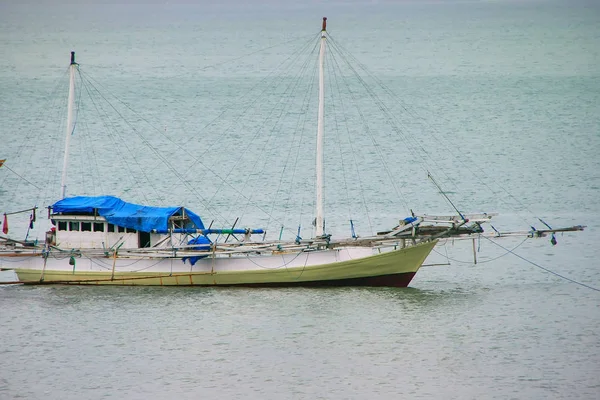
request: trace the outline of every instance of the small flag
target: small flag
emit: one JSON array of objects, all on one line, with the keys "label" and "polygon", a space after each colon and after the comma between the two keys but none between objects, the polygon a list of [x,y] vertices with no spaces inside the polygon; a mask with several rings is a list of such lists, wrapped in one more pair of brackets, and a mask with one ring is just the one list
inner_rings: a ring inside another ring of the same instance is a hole
[{"label": "small flag", "polygon": [[2,166],[6,160],[7,159],[1,159],[0,162],[0,167],[2,167]]},{"label": "small flag", "polygon": [[5,235],[8,234],[9,229],[8,228],[8,223],[7,216],[8,215],[4,214],[4,218],[2,231]]},{"label": "small flag", "polygon": [[32,211],[32,215],[31,213],[30,218],[29,228],[32,229],[34,228],[35,215]]}]

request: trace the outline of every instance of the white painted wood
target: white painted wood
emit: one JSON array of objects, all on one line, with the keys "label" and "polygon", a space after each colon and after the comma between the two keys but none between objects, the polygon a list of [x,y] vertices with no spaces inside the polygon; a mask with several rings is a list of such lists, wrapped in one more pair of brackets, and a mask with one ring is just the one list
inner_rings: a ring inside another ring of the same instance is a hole
[{"label": "white painted wood", "polygon": [[326,34],[325,17],[323,23],[323,28],[321,34],[321,38],[319,58],[319,94],[318,117],[317,142],[316,145],[316,230],[315,234],[317,237],[322,236],[324,232],[323,225],[324,218],[323,215],[323,147],[324,125],[324,61]]},{"label": "white painted wood", "polygon": [[67,119],[66,131],[65,146],[61,184],[61,189],[60,198],[63,199],[66,195],[66,187],[67,171],[70,141],[71,136],[73,132],[73,114],[74,102],[75,80],[75,70],[77,66],[75,62],[75,53],[72,51],[71,56],[69,87]]}]

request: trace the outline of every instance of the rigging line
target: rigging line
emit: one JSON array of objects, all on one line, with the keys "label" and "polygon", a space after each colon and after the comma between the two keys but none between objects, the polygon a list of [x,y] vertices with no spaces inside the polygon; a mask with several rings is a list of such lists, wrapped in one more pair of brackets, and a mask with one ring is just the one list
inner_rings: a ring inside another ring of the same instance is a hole
[{"label": "rigging line", "polygon": [[[43,169],[41,182],[45,182],[44,189],[38,192],[37,204],[45,204],[49,202],[49,190],[54,189],[55,185],[50,185],[53,175],[56,179],[58,177],[59,168],[43,168]],[[57,106],[56,105],[59,100],[58,91],[65,86],[64,83],[68,81],[69,71],[69,67],[63,69],[63,71],[54,88],[51,94],[52,101],[50,107],[46,109],[45,114],[50,115],[52,109],[56,115]],[[53,139],[51,138],[49,148],[46,148],[45,155],[47,160],[54,160],[55,163],[59,161],[58,151],[60,140]],[[66,97],[60,97],[60,100],[65,100],[66,104]],[[61,130],[56,130],[54,134],[55,136]],[[49,120],[49,118],[44,118],[45,122]],[[64,122],[65,119],[61,118],[60,121]],[[66,112],[62,107],[60,110]],[[63,96],[67,96],[65,92]]]},{"label": "rigging line", "polygon": [[[334,45],[339,53],[341,58],[344,60],[347,66],[354,74],[358,82],[362,85],[366,92],[382,112],[391,124],[393,125],[393,121],[390,117],[390,113],[387,112],[387,108],[385,105],[377,95],[370,87],[370,86],[364,79],[356,70],[353,65],[339,47],[336,42]],[[376,141],[374,136],[370,135],[371,138],[374,142],[374,146],[378,152],[383,163],[384,167],[388,168],[382,153],[379,145]],[[397,187],[395,187],[397,194],[403,194],[398,191]],[[362,117],[364,114],[360,109],[359,111]],[[390,180],[394,183],[393,179]],[[371,133],[370,129],[368,132]]]},{"label": "rigging line", "polygon": [[[298,141],[295,150],[295,156],[293,159],[293,165],[289,185],[288,192],[287,190],[288,195],[284,207],[284,226],[287,226],[287,220],[290,215],[289,211],[290,207],[291,194],[293,190],[295,180],[298,169],[298,162],[303,140],[305,138],[307,118],[310,107],[310,100],[314,91],[316,76],[313,68],[313,72],[310,76],[310,80],[299,110],[299,112],[294,131],[294,143],[297,137]],[[299,222],[301,226],[302,209],[300,209]],[[290,147],[290,155],[292,150]],[[302,191],[303,195],[306,191]]]},{"label": "rigging line", "polygon": [[[402,129],[399,127],[398,122],[389,108],[379,97],[354,68],[354,64],[362,65],[362,70],[366,72],[371,78],[379,82],[373,74],[351,54],[343,49],[344,48],[336,43],[336,45],[350,69],[352,70],[367,92],[378,106],[396,133],[399,133],[407,144],[412,143],[415,147],[421,149],[419,153],[409,146],[408,149],[413,156],[422,160],[423,164],[427,164],[427,158],[444,172],[444,169],[440,167],[435,159],[428,156],[428,152],[423,147],[412,135],[405,135]],[[446,174],[449,180],[454,183],[455,187],[459,186]],[[426,168],[421,164],[418,165],[426,172],[427,172]],[[351,63],[348,58],[354,60],[354,63]],[[384,159],[382,160],[385,166],[387,166]],[[348,59],[344,54],[346,52]],[[428,158],[424,157],[426,154]]]},{"label": "rigging line", "polygon": [[[77,113],[80,126],[83,125],[80,129],[81,133],[80,137],[87,142],[87,154],[90,154],[90,163],[94,168],[82,168],[82,171],[86,169],[91,170],[90,173],[92,180],[94,183],[94,194],[97,195],[96,189],[100,189],[101,194],[107,193],[104,187],[104,180],[100,175],[100,165],[98,161],[98,155],[95,144],[92,141],[90,137],[91,136],[90,132],[91,130],[87,122],[87,118],[85,116],[88,108],[81,106]],[[83,82],[83,78],[79,75],[81,81]],[[83,93],[82,88],[78,92]],[[83,88],[84,83],[80,84]],[[83,133],[87,131],[87,134]]]},{"label": "rigging line", "polygon": [[[302,126],[300,130],[301,134],[299,140],[294,164],[293,177],[290,183],[290,193],[292,192],[293,184],[298,166],[298,162],[300,159],[300,153],[303,148],[302,143],[306,138],[307,134],[307,130],[306,127],[311,104],[311,97],[315,92],[317,77],[316,71],[313,69],[309,86],[309,89],[307,90],[303,104],[303,110],[301,121],[302,119]],[[298,229],[295,236],[297,236],[302,234],[301,230],[305,199],[307,195],[308,190],[301,190],[298,219]],[[287,203],[285,208],[286,212],[285,214],[287,218],[289,208],[288,208]],[[316,44],[312,51],[315,52]],[[317,67],[315,64],[315,70]]]},{"label": "rigging line", "polygon": [[[82,157],[79,158],[80,162],[80,166],[79,170],[81,175],[81,183],[82,187],[86,187],[85,176],[85,164],[84,158],[87,159],[87,157],[83,157],[87,154],[86,148],[84,144],[85,141],[89,142],[89,139],[83,133],[79,126],[79,120],[80,114],[82,110],[81,104],[81,100],[83,91],[79,89],[76,94],[77,98],[75,102],[75,109],[72,128],[71,131],[71,135],[74,136],[76,131],[82,133],[77,135],[82,139],[77,141],[80,147],[80,153]],[[77,70],[79,70],[79,66],[77,66]]]},{"label": "rigging line", "polygon": [[[272,107],[268,115],[256,129],[250,143],[258,143],[258,139],[261,138],[261,132],[269,120],[269,117],[275,113],[275,107]],[[238,163],[244,158],[240,157],[225,176],[221,182],[221,184],[214,194],[211,200],[216,196],[228,179],[231,173],[236,168]],[[250,165],[255,165],[258,160],[262,160],[265,164],[269,157],[262,156],[267,149],[265,145],[261,146],[259,154],[255,155],[254,160],[250,161]],[[287,69],[279,73],[281,74],[275,77],[277,81],[273,88],[276,88],[286,80],[282,73],[287,71]],[[249,174],[242,187],[241,191],[243,193],[251,178]],[[243,212],[245,212],[252,199],[252,195],[247,200],[246,207]],[[256,104],[262,97],[255,97],[252,104]],[[260,95],[261,96],[265,95],[269,88],[264,88]],[[267,144],[270,139],[274,131],[270,131],[270,134],[267,138]],[[244,155],[248,150],[247,146],[243,153]],[[295,57],[295,59],[299,58],[299,55]],[[288,84],[288,86],[292,84]]]},{"label": "rigging line", "polygon": [[[130,127],[143,142],[173,173],[192,193],[196,194],[197,198],[201,200],[207,210],[227,224],[227,220],[213,207],[206,202],[204,197],[197,191],[195,187],[185,180],[185,177],[174,168],[163,155],[158,152],[129,122],[124,119],[121,113],[100,93],[99,93],[120,117],[123,118]],[[159,129],[154,126],[146,119],[140,115],[136,114],[139,118],[143,120],[163,137],[175,145],[177,145]],[[201,166],[218,178],[223,181],[220,175],[216,173],[213,169],[203,163],[199,162]],[[226,182],[229,187],[246,198],[246,196],[234,187],[230,183]],[[184,152],[192,157],[193,156],[187,147],[179,146]],[[125,105],[128,109],[135,113],[128,105],[117,98],[120,103]],[[268,215],[268,214],[264,209],[259,206],[256,207]]]},{"label": "rigging line", "polygon": [[[85,89],[91,102],[92,103],[101,119],[102,123],[113,141],[117,142],[119,135],[117,130],[113,122],[104,108],[94,100],[90,87],[106,101],[110,105],[107,99],[102,96],[92,82],[84,80],[84,75],[80,71],[82,89],[83,87]],[[114,146],[121,159],[126,159],[131,158],[142,172],[145,178],[160,199],[160,196],[156,189],[152,184],[145,171],[140,164],[135,156],[135,152],[130,147],[126,141],[122,140],[123,144],[127,151],[127,155],[123,154],[120,146]],[[124,163],[129,172],[127,175],[131,185],[135,185],[135,175],[129,163]],[[144,193],[141,193],[146,203],[148,203],[148,199]],[[120,117],[124,119],[123,116]]]},{"label": "rigging line", "polygon": [[[254,97],[244,110],[240,113],[236,119],[229,124],[229,127],[222,131],[227,132],[230,128],[240,120],[243,115],[245,115],[248,110],[261,99],[263,94],[269,89],[262,84],[269,80],[271,76],[277,72],[277,68],[268,73],[265,77],[260,80],[241,96],[240,100],[252,94],[255,89],[261,87],[263,88],[260,94]],[[298,58],[304,48],[310,46],[312,40],[301,46],[299,50],[290,54],[290,56],[281,63],[279,67],[283,68],[289,60],[290,64],[294,60]],[[204,131],[210,126],[221,119],[221,118],[229,109],[235,109],[235,105],[228,106],[222,112],[199,130]],[[204,151],[203,156],[208,153],[210,153],[216,144],[213,144]],[[189,169],[191,171],[195,165],[202,157],[195,159]]]},{"label": "rigging line", "polygon": [[489,238],[485,236],[483,237],[499,247],[507,251],[517,257],[547,272],[570,282],[595,291],[600,291],[600,289],[591,286],[577,281],[560,274],[542,266],[516,253],[511,250],[507,249],[503,246]]},{"label": "rigging line", "polygon": [[[133,125],[127,121],[123,115],[116,108],[98,89],[94,83],[108,91],[104,86],[87,74],[85,74],[88,83],[95,91],[112,109],[120,118],[127,123],[132,130],[141,140],[165,165],[184,185],[194,193],[198,193],[181,177],[181,174],[167,161],[166,157],[162,156],[150,143],[147,139],[143,137]],[[144,176],[149,185],[154,190],[156,197],[165,202],[164,196],[160,194],[140,164],[134,156],[135,152],[131,150],[127,144],[127,140],[121,139],[128,151],[127,157],[122,154],[119,147],[116,148],[123,160],[131,155],[138,166],[138,168]],[[161,130],[155,127],[146,119],[142,116],[138,114],[128,105],[111,93],[111,96],[124,106],[136,116],[147,123],[151,127],[165,137]],[[130,166],[126,164],[130,172],[129,177],[131,181],[131,186],[137,188],[136,182],[134,178],[134,173]],[[111,121],[114,133],[110,133],[115,143],[120,137],[117,130]],[[137,193],[141,193],[148,203],[145,192],[138,190]],[[107,112],[103,109],[106,118],[109,119]],[[196,197],[202,199],[201,195]],[[216,211],[214,215],[219,215]],[[90,97],[93,101],[91,94]],[[221,219],[225,219],[220,216]]]},{"label": "rigging line", "polygon": [[[348,209],[348,215],[349,221],[353,221],[350,198],[345,167],[339,123],[336,110],[335,93],[333,89],[335,85],[330,85],[331,91],[331,100],[332,113],[334,117],[335,130],[340,158],[340,165],[342,170],[342,174],[344,187],[344,191],[346,195],[346,201]],[[327,63],[329,72],[333,78],[332,80],[336,83],[338,78],[335,67],[335,64],[331,63]],[[342,115],[343,117],[345,115],[343,106],[343,102],[341,105]],[[343,97],[339,91],[337,93],[340,99]],[[347,130],[348,130],[346,118],[344,121]],[[334,59],[334,54],[330,57]]]},{"label": "rigging line", "polygon": [[[335,41],[338,51],[348,67],[354,74],[363,87],[397,133],[399,133],[406,143],[408,144],[412,142],[415,148],[421,148],[421,153],[416,151],[411,147],[407,147],[414,157],[417,157],[424,161],[427,159],[421,154],[427,154],[427,151],[412,136],[405,133],[398,125],[398,121],[395,120],[391,111],[379,97],[365,80],[358,72],[354,66],[354,64],[360,64],[356,58],[346,51],[339,45]],[[372,77],[372,73],[371,72],[363,68],[364,71]],[[354,63],[349,60],[350,59],[354,60]],[[435,158],[431,160],[435,162]],[[426,171],[424,167],[420,166]]]},{"label": "rigging line", "polygon": [[[60,102],[60,107],[55,108],[55,114],[58,122],[57,126],[59,129],[55,130],[53,135],[54,137],[51,143],[51,148],[50,159],[55,161],[53,167],[48,169],[46,176],[47,181],[44,193],[44,198],[50,203],[56,200],[56,194],[49,194],[50,190],[54,191],[61,183],[61,174],[63,167],[62,163],[64,156],[65,138],[68,102],[68,90],[63,92],[62,96],[53,103],[53,107],[56,107],[56,103]],[[69,87],[70,73],[70,67],[65,68],[63,87]]]},{"label": "rigging line", "polygon": [[463,220],[465,222],[467,221],[466,220],[464,216],[458,209],[443,190],[442,189],[433,177],[428,170],[428,176],[434,184],[438,189],[440,193],[450,204]]},{"label": "rigging line", "polygon": [[[276,128],[282,119],[284,111],[288,109],[293,99],[292,95],[285,95],[290,92],[294,92],[301,81],[301,77],[304,76],[310,59],[306,58],[296,73],[295,78],[292,82],[288,83],[284,90],[283,97],[274,92],[276,87],[288,80],[282,75],[295,65],[291,65],[285,70],[280,73],[279,81],[273,88],[273,94],[278,95],[277,99],[284,98],[285,102],[281,103],[281,100],[277,100],[281,107],[281,110],[276,120],[273,124],[273,128],[269,130],[269,133],[264,143],[261,143],[260,151],[252,162],[253,166],[259,160],[263,160],[261,171],[253,176],[258,180],[267,165],[267,161],[275,158],[268,155],[262,156],[270,150],[267,144],[271,142]],[[271,206],[271,212],[265,213],[268,217],[267,225],[267,229],[272,220],[281,225],[285,225],[274,218],[272,213],[276,198],[275,197]],[[271,120],[265,118],[262,124],[257,128],[255,137],[259,137],[261,129]],[[244,210],[245,213],[251,202],[256,191],[248,197]],[[243,185],[243,190],[248,185],[252,177],[248,176]],[[272,107],[267,117],[275,114],[275,107]],[[300,59],[299,55],[294,59]]]},{"label": "rigging line", "polygon": [[[164,199],[153,184],[135,155],[135,153],[128,143],[128,141],[123,139],[108,112],[102,105],[96,102],[90,87],[101,97],[102,97],[107,104],[112,107],[123,120],[125,119],[100,92],[90,80],[88,75],[85,74],[86,81],[82,78],[82,85],[86,90],[90,100],[94,106],[98,115],[101,119],[102,123],[111,139],[115,143],[122,142],[128,153],[124,154],[120,146],[115,146],[117,152],[122,161],[131,158],[154,192],[158,199],[164,200]],[[125,166],[130,173],[126,175],[129,181],[129,185],[137,188],[139,185],[136,184],[135,173],[129,163],[125,163]],[[141,192],[141,197],[148,203],[148,198],[143,191],[137,190],[138,196]]]},{"label": "rigging line", "polygon": [[[347,119],[345,121],[345,125],[348,143],[350,147],[352,159],[356,173],[362,204],[366,214],[371,234],[374,233],[373,227],[369,210],[365,195],[365,191],[360,172],[354,144]],[[330,57],[337,68],[340,72],[340,76],[343,76],[341,68],[338,62],[334,51],[330,51]],[[343,114],[346,115],[347,111],[343,98],[340,94],[340,103]],[[338,93],[342,93],[340,86],[340,80],[338,80],[336,74],[334,81],[338,91]],[[346,86],[347,91],[351,93],[348,82],[342,79],[342,83]],[[333,49],[334,45],[329,47]]]},{"label": "rigging line", "polygon": [[2,166],[2,167],[7,169],[27,183],[39,190],[43,190],[42,189],[22,176],[12,169],[6,165],[6,161]]},{"label": "rigging line", "polygon": [[[377,78],[373,75],[373,79],[391,96],[395,98],[404,110],[412,116],[421,120],[435,132],[437,129],[428,123],[427,120],[414,111],[410,109],[385,85]],[[526,205],[513,195],[502,185],[497,186],[524,209],[529,212],[532,216],[537,217]],[[478,181],[494,194],[498,193],[492,189],[481,177],[476,174],[469,168],[468,164],[461,159],[457,158],[458,161],[471,172],[472,175],[476,177]],[[479,165],[474,164],[477,169],[489,180],[489,178],[483,169],[478,166]],[[433,132],[432,136],[441,141],[445,141],[444,136],[438,137]],[[509,205],[504,199],[500,198],[501,201],[508,205]],[[362,66],[364,70],[368,71],[364,65],[359,62]]]},{"label": "rigging line", "polygon": [[[138,154],[133,147],[129,137],[125,137],[123,128],[119,126],[114,116],[109,113],[111,108],[121,120],[125,121],[136,134],[140,136],[126,118],[106,98],[93,83],[88,74],[86,74],[87,84],[92,87],[93,91],[89,90],[87,85],[88,95],[95,107],[96,111],[102,122],[109,137],[112,142],[121,161],[116,167],[125,168],[128,172],[127,177],[129,188],[133,187],[138,198],[142,198],[147,205],[150,201],[145,191],[141,187],[139,177],[140,173],[147,183],[149,188],[153,191],[156,198],[160,201],[165,201],[164,197],[154,184],[140,160]],[[93,93],[102,98],[104,103],[96,101]],[[104,181],[101,176],[100,169],[98,166],[97,174],[101,181]],[[129,189],[119,190],[119,197]],[[111,166],[104,166],[105,171],[109,171]],[[129,161],[131,159],[136,167],[135,170]]]},{"label": "rigging line", "polygon": [[[358,106],[358,102],[356,102],[355,107],[359,114],[364,128],[369,138],[370,138],[374,148],[380,159],[387,175],[397,196],[403,197],[403,194],[398,188],[389,167],[386,162],[382,151],[380,146],[372,132],[366,120],[363,110]],[[350,68],[355,73],[358,80],[362,83],[364,88],[369,92],[368,86],[362,79],[355,71],[350,64]],[[355,94],[350,90],[349,91],[353,100],[357,99],[356,98]]]},{"label": "rigging line", "polygon": [[[239,101],[251,95],[256,88],[262,88],[261,92],[258,95],[254,96],[252,100],[234,120],[230,122],[229,127],[224,129],[223,132],[230,131],[231,127],[238,123],[241,118],[247,113],[250,108],[260,100],[268,88],[263,83],[268,81],[270,77],[278,71],[278,69],[283,69],[289,61],[298,58],[304,48],[309,46],[313,41],[309,41],[301,46],[301,47],[298,51],[294,52],[277,67],[271,71],[264,77],[255,84],[239,98]],[[232,104],[231,106],[227,107],[218,115],[209,122],[199,131],[204,132],[209,126],[213,125],[216,121],[220,121],[222,116],[228,111],[232,109],[236,109],[236,105]],[[205,154],[210,153],[216,144],[211,144],[204,152],[201,157],[196,158],[189,169],[191,171],[196,164]]]},{"label": "rigging line", "polygon": [[[174,141],[165,135],[164,135],[162,131],[153,126],[148,120],[136,113],[130,106],[119,99],[115,97],[120,103],[124,105],[141,119],[145,121],[150,126],[158,132],[166,139],[183,150],[189,155],[193,158],[195,157],[189,152],[187,147],[177,145]],[[235,187],[225,180],[211,168],[200,161],[200,158],[196,158],[197,162],[205,169],[212,173],[229,187],[237,193],[244,199],[248,199],[243,193],[235,188]],[[180,177],[180,174],[177,174],[169,163],[164,160],[164,157],[157,153],[155,149],[149,146],[152,151],[162,160],[172,171],[178,175],[182,182],[186,183],[186,186],[190,184],[184,182],[184,179]],[[263,208],[257,205],[255,206],[267,215],[269,215],[267,211]],[[192,189],[192,192],[197,194],[198,199],[203,199],[203,197],[196,191]],[[220,218],[225,219],[215,211],[215,215],[219,215]],[[204,204],[207,209],[212,209],[208,205]],[[144,140],[143,137],[138,134],[138,136]],[[107,101],[108,104],[113,105]],[[135,129],[133,130],[137,133]]]},{"label": "rigging line", "polygon": [[[401,134],[406,142],[409,143],[408,135],[404,135],[402,131],[398,126],[390,110],[377,95],[362,77],[358,73],[354,67],[345,56],[341,56],[346,62],[351,70],[352,70],[367,92],[379,107],[379,108],[385,116],[396,132]],[[427,154],[424,148],[416,140],[411,137],[412,141],[416,146],[421,149],[421,153],[415,151],[409,147],[409,151],[416,157],[420,158],[425,164],[427,159],[421,154]],[[384,167],[388,168],[382,153],[381,156]],[[356,60],[356,63],[360,64],[353,55],[349,55],[352,59]],[[430,158],[434,164],[437,164],[436,159]],[[370,75],[373,76],[366,68],[362,68]],[[426,172],[428,172],[424,166],[420,165],[421,168]]]},{"label": "rigging line", "polygon": [[[165,157],[152,146],[150,144],[147,139],[144,138],[132,124],[127,121],[124,117],[107,98],[94,87],[92,82],[89,79],[88,82],[106,102],[129,126],[132,130],[142,141],[173,173],[191,192],[196,193],[199,199],[204,199],[193,186],[183,178],[179,172],[171,165]],[[224,220],[220,214],[216,210],[212,212],[217,216]],[[204,205],[209,211],[213,208],[206,204]],[[153,127],[156,131],[161,132],[157,128]],[[212,172],[207,166],[206,169]]]},{"label": "rigging line", "polygon": [[[362,85],[366,92],[383,113],[391,124],[392,126],[394,125],[390,118],[389,113],[386,113],[385,106],[383,103],[373,91],[367,83],[357,71],[334,39],[333,46],[347,66],[353,73],[358,82]],[[367,129],[375,148],[376,149],[384,167],[387,170],[388,176],[395,190],[397,196],[399,196],[405,206],[406,211],[409,212],[409,208],[407,200],[405,197],[403,192],[399,190],[394,180],[391,176],[388,164],[386,163],[383,152],[381,151],[380,146],[373,135],[371,135],[371,130]],[[356,104],[356,107],[364,121],[364,114]],[[349,85],[347,89],[351,92]]]},{"label": "rigging line", "polygon": [[[31,160],[35,155],[35,147],[31,145],[31,141],[35,143],[37,138],[35,137],[36,129],[28,129],[20,142],[20,144],[14,154],[14,159],[19,160],[21,159],[21,155],[26,149],[26,160],[24,164],[28,166],[32,164]],[[54,102],[56,101],[58,90],[62,86],[62,81],[68,74],[68,69],[64,69],[60,77],[57,81],[55,85],[47,96]],[[53,107],[42,107],[42,113],[38,113],[35,121],[37,126],[42,119],[46,120],[49,118],[44,118],[51,110],[56,109]],[[13,199],[19,191],[21,181],[17,181],[16,185],[13,189],[12,193]],[[26,182],[33,185],[32,183],[28,181],[15,171],[10,170]],[[3,180],[1,186],[4,186],[5,180],[9,178],[7,174]]]},{"label": "rigging line", "polygon": [[[292,104],[293,95],[297,90],[301,83],[304,79],[310,63],[310,57],[307,57],[303,66],[301,70],[296,77],[295,82],[293,86],[288,87],[288,89],[292,88],[291,89],[289,94],[285,96],[286,100],[286,105],[279,117],[278,123],[280,122],[284,111],[288,110]],[[290,162],[293,140],[289,148],[288,153],[288,157],[285,158],[285,163],[281,173],[279,183],[273,200],[271,204],[271,216],[274,210],[276,201],[280,191],[287,167],[289,160]],[[307,95],[305,91],[305,99]],[[269,224],[270,218],[267,224]]]},{"label": "rigging line", "polygon": [[[358,65],[361,69],[364,72],[372,79],[391,97],[397,100],[397,96],[394,96],[393,92],[362,63],[341,45],[336,42],[335,43],[339,47],[340,54],[343,54],[343,58],[365,88],[372,98],[378,105],[380,109],[384,114],[390,123],[401,135],[407,143],[411,142],[416,148],[420,149],[421,153],[414,151],[411,147],[409,149],[413,155],[420,158],[426,163],[428,159],[437,165],[437,161],[434,157],[429,157],[427,152],[421,144],[411,135],[406,134],[397,126],[405,124],[396,119],[395,114],[381,99],[373,90],[356,70],[353,65]],[[455,184],[455,187],[458,187],[452,179],[451,177],[446,174],[447,178]],[[428,157],[426,158],[422,155],[427,155]],[[444,171],[444,169],[440,167],[440,170]],[[354,62],[350,62],[348,59],[352,60]]]},{"label": "rigging line", "polygon": [[[464,261],[456,259],[450,258],[447,253],[447,249],[446,242],[443,246],[446,252],[446,254],[445,255],[433,249],[433,251],[439,255],[440,255],[451,261],[452,261],[463,264],[467,264],[472,265],[474,261]],[[494,261],[503,257],[509,254],[509,251],[508,251],[498,256],[491,259],[483,260],[478,259],[476,264],[483,264]],[[512,249],[512,251],[516,250],[518,248],[526,242],[529,238],[525,237],[521,242]]]},{"label": "rigging line", "polygon": [[[82,172],[88,170],[93,183],[94,195],[98,194],[97,190],[99,189],[101,194],[105,194],[105,179],[101,176],[99,158],[97,147],[91,137],[91,130],[88,124],[87,113],[87,108],[84,101],[84,104],[78,111],[78,123],[80,126],[80,137],[82,138],[81,142],[85,141],[87,145],[84,155],[85,153],[90,155],[89,159],[90,165],[85,165],[81,168]],[[94,101],[90,91],[80,73],[79,75],[82,88],[84,87],[93,105],[96,109],[97,114],[102,120],[102,122],[110,134],[107,125]],[[132,179],[133,174],[131,171],[128,179]],[[116,150],[122,155],[120,148]],[[81,94],[84,90],[80,89]],[[112,128],[116,131],[116,128]]]},{"label": "rigging line", "polygon": [[[217,63],[213,64],[198,69],[195,71],[203,71],[233,62],[265,51],[294,42],[310,37],[311,38],[317,36],[312,34],[310,35],[306,35],[299,37],[280,43],[264,48],[250,52],[250,53]],[[188,73],[181,73],[183,74],[173,75],[173,77],[177,77],[182,76]]]},{"label": "rigging line", "polygon": [[[88,94],[89,100],[95,108],[96,114],[99,118],[112,143],[115,144],[114,148],[120,160],[127,160],[132,159],[138,169],[144,176],[157,197],[160,199],[160,195],[150,181],[131,148],[127,141],[122,138],[115,123],[102,103],[96,101],[93,93],[101,94],[86,74],[87,81],[81,76],[82,86]],[[100,165],[98,161],[97,147],[91,138],[91,133],[86,118],[79,118],[83,121],[87,134],[82,133],[80,136],[85,140],[88,145],[88,150],[82,154],[91,153],[95,168],[84,167],[81,171],[89,170],[96,175],[96,181],[94,184],[94,193],[96,192],[98,181],[101,191],[101,195],[106,193],[104,186],[106,179],[102,176]],[[146,203],[148,203],[148,198],[145,192],[141,191],[136,181],[136,174],[130,163],[121,161],[120,166],[124,165],[128,172],[127,177],[129,186],[135,186],[138,198],[143,198]],[[122,142],[126,152],[117,144]],[[105,164],[104,168],[107,168]]]}]

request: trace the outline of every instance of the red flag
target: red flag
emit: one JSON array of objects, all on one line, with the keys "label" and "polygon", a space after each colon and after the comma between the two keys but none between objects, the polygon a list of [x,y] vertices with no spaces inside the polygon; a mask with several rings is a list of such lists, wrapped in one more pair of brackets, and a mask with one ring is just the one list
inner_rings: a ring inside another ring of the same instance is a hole
[{"label": "red flag", "polygon": [[0,162],[0,167],[2,167],[2,166],[6,160],[7,159],[1,159]]},{"label": "red flag", "polygon": [[7,216],[8,215],[4,214],[3,228],[2,230],[5,235],[8,234],[9,228],[8,230],[8,225]]}]

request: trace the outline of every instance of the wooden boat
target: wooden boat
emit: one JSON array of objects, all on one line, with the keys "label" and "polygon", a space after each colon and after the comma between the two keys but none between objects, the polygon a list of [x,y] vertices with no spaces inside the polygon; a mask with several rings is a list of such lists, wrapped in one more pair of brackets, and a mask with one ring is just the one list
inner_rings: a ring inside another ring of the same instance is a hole
[{"label": "wooden boat", "polygon": [[[482,224],[487,222],[496,214],[484,213],[467,215],[456,210],[457,215],[441,216],[411,216],[400,220],[395,227],[370,236],[335,239],[325,231],[323,204],[323,149],[325,102],[324,75],[324,59],[327,40],[326,19],[324,17],[319,40],[319,94],[316,151],[315,235],[310,239],[302,239],[298,234],[294,240],[265,240],[264,229],[244,228],[207,228],[199,215],[184,207],[155,207],[130,203],[113,196],[67,196],[67,171],[69,156],[69,141],[74,128],[75,75],[80,68],[71,52],[67,125],[60,195],[61,199],[48,207],[48,218],[52,224],[43,243],[37,244],[0,237],[0,269],[14,271],[18,277],[15,283],[32,284],[144,285],[181,286],[377,286],[407,287],[440,238],[473,237],[483,232]],[[35,207],[27,211],[35,218]],[[538,234],[557,232],[551,228]]]}]

